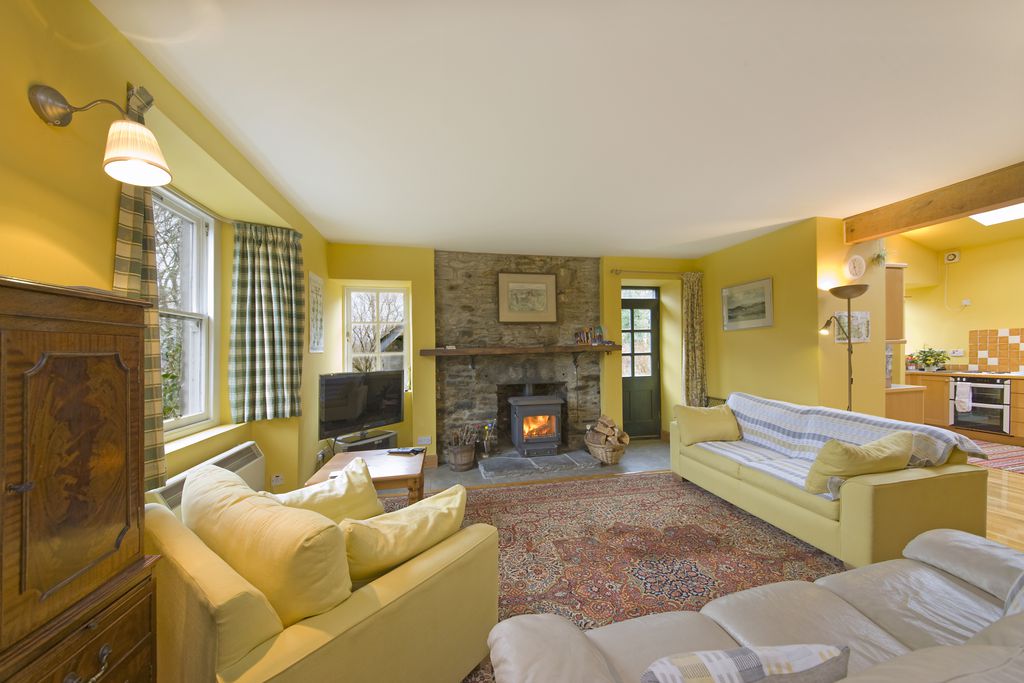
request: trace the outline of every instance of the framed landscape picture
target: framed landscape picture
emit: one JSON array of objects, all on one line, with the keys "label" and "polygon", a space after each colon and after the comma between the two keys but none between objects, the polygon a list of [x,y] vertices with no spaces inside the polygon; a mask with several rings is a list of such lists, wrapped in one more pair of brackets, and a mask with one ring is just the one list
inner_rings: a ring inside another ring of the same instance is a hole
[{"label": "framed landscape picture", "polygon": [[498,273],[498,284],[499,322],[557,322],[556,299],[556,275],[549,274]]},{"label": "framed landscape picture", "polygon": [[772,278],[759,280],[722,289],[723,326],[725,330],[738,330],[772,326],[774,318],[772,290]]}]

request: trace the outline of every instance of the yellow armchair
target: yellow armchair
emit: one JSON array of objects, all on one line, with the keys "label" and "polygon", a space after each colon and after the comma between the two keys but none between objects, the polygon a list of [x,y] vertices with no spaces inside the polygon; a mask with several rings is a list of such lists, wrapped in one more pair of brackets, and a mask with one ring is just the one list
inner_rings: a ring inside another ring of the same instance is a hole
[{"label": "yellow armchair", "polygon": [[460,680],[487,656],[486,635],[497,622],[498,574],[497,529],[480,523],[464,529],[379,578],[354,591],[350,597],[332,609],[284,628],[266,598],[213,552],[167,508],[154,503],[146,506],[146,552],[163,556],[156,569],[158,681],[278,682],[343,679],[349,681],[411,680],[444,683]]}]

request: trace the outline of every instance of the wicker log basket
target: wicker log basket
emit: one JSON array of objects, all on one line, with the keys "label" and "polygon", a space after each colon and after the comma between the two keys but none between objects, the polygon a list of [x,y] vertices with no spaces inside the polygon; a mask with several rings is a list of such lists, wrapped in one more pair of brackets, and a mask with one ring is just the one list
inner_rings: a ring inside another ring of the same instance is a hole
[{"label": "wicker log basket", "polygon": [[585,442],[591,455],[603,464],[614,465],[619,462],[630,439],[629,435],[622,431],[609,416],[602,415],[595,426],[588,430],[585,436]]}]

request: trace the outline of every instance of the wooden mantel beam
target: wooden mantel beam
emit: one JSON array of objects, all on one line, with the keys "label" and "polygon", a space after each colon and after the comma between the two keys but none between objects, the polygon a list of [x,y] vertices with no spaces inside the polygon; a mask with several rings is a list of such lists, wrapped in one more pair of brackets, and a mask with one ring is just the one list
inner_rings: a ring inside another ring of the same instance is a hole
[{"label": "wooden mantel beam", "polygon": [[855,244],[920,228],[1019,203],[1024,202],[1024,161],[1017,164],[881,207],[864,212],[844,219],[846,244]]}]

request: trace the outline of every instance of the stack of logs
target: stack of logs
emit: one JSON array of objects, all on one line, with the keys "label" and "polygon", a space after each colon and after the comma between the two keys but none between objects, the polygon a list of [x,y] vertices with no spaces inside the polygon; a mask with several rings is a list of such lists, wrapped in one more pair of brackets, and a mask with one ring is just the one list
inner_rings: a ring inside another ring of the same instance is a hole
[{"label": "stack of logs", "polygon": [[629,435],[620,429],[610,417],[602,415],[594,426],[586,433],[585,440],[589,450],[594,457],[607,464],[617,464],[630,440]]}]

